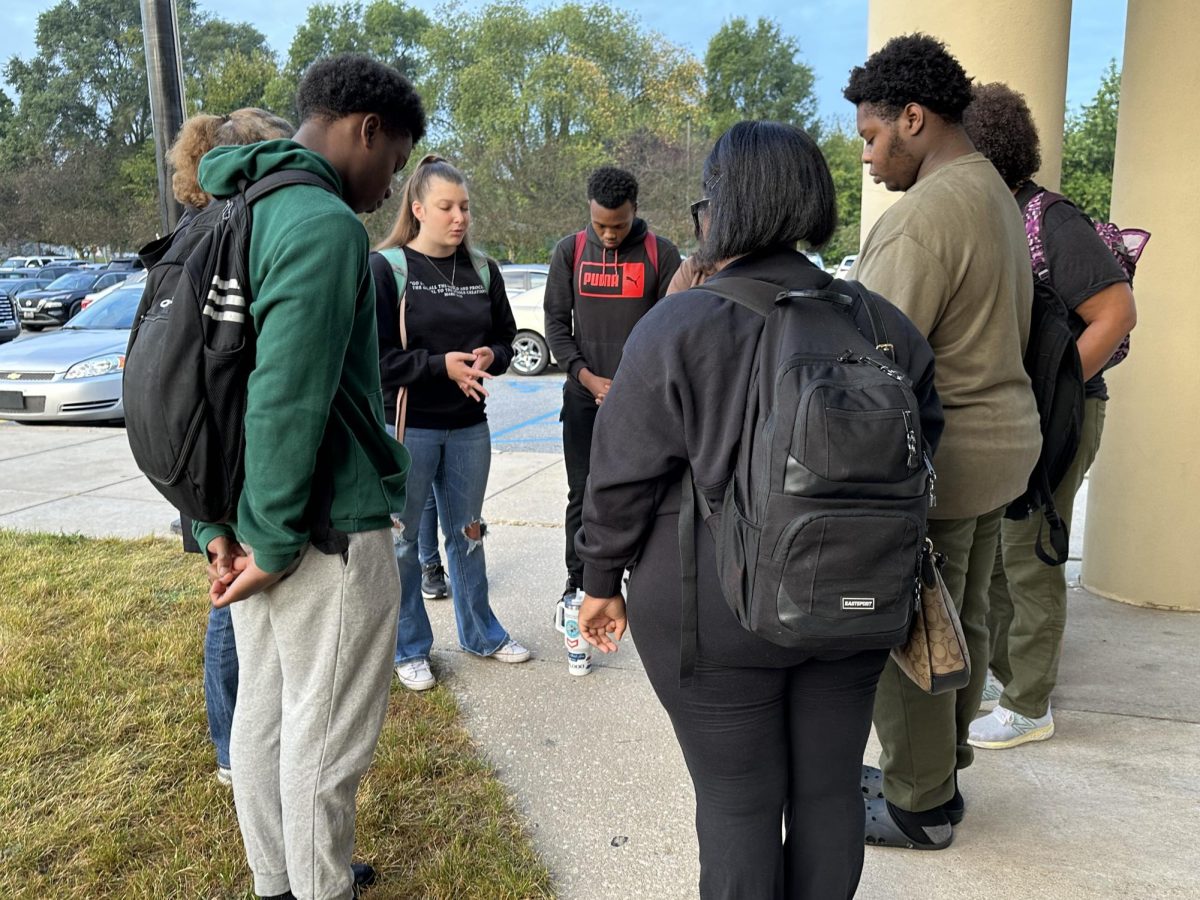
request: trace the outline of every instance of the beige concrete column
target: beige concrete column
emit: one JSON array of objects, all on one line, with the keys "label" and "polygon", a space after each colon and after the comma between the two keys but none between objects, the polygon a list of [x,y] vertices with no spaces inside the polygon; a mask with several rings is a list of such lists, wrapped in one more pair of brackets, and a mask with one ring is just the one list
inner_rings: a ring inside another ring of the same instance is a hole
[{"label": "beige concrete column", "polygon": [[[1003,81],[1025,95],[1038,126],[1041,138],[1043,167],[1037,178],[1045,186],[1056,189],[1060,182],[1071,8],[1071,0],[992,0],[986,3],[964,3],[960,0],[871,0],[868,27],[868,55],[883,46],[890,37],[920,31],[942,39],[972,77],[980,82]],[[900,195],[873,183],[864,170],[861,234],[864,238],[872,225]]]},{"label": "beige concrete column", "polygon": [[1100,453],[1092,470],[1088,497],[1082,581],[1093,593],[1139,605],[1200,610],[1200,457],[1200,375],[1196,364],[1200,339],[1200,303],[1197,299],[1195,230],[1197,211],[1196,147],[1200,145],[1200,121],[1191,108],[1200,91],[1200,67],[1195,60],[1200,41],[1200,7],[1192,0],[1130,0],[1128,11],[1111,218],[1122,225],[1148,229],[1153,235],[1139,265],[1135,286],[1139,316],[1129,359],[1107,374],[1110,399]]}]

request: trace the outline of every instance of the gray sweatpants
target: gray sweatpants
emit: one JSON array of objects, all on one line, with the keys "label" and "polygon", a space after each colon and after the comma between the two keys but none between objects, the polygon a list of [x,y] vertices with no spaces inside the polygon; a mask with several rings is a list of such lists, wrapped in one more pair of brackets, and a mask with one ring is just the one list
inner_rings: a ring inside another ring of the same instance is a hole
[{"label": "gray sweatpants", "polygon": [[354,843],[355,803],[359,782],[371,762],[386,713],[400,593],[390,529],[352,534],[346,559],[309,548],[295,572],[266,591],[232,606],[239,667],[239,684],[231,738],[231,758],[235,806],[257,895],[275,895],[291,890],[299,900],[344,900],[352,895],[351,859]]}]

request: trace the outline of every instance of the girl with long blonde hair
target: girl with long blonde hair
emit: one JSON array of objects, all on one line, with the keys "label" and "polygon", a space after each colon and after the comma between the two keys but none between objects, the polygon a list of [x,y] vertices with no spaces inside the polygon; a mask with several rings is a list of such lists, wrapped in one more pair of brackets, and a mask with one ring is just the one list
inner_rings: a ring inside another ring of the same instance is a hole
[{"label": "girl with long blonde hair", "polygon": [[402,592],[395,658],[396,676],[410,690],[425,690],[437,683],[428,663],[433,637],[422,599],[418,547],[418,528],[429,492],[433,492],[445,540],[459,644],[469,653],[509,663],[525,662],[531,654],[502,627],[490,606],[483,542],[487,530],[481,513],[492,454],[486,412],[486,381],[508,370],[515,324],[497,263],[471,248],[467,239],[471,220],[467,183],[461,172],[440,156],[423,158],[404,185],[400,212],[393,228],[370,259],[376,286],[382,379],[386,406],[412,459],[407,484],[409,502],[399,522],[396,549]]}]

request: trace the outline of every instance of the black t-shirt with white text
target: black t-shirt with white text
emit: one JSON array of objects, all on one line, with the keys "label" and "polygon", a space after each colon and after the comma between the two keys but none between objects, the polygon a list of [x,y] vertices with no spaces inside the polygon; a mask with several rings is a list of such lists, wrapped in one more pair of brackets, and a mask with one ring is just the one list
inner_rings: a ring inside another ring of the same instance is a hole
[{"label": "black t-shirt with white text", "polygon": [[[1075,312],[1078,306],[1110,285],[1129,281],[1127,276],[1108,247],[1095,231],[1092,223],[1073,203],[1060,201],[1044,209],[1042,235],[1050,283],[1071,312],[1070,328],[1077,339],[1087,325]],[[1108,400],[1108,396],[1102,370],[1085,384],[1085,397]],[[1028,182],[1017,191],[1016,200],[1023,209],[1030,199],[1043,188],[1032,182]]]},{"label": "black t-shirt with white text", "polygon": [[446,374],[445,354],[455,351],[470,352],[479,347],[490,346],[495,358],[487,371],[493,375],[503,374],[509,367],[516,327],[497,263],[489,259],[490,288],[485,288],[465,248],[446,258],[429,257],[407,247],[406,325],[408,350],[401,349],[398,321],[399,298],[393,270],[385,257],[374,252],[369,259],[376,288],[376,307],[381,359],[381,378],[388,421],[394,420],[397,388],[409,387],[406,428],[451,429],[467,427],[486,421],[485,402],[468,398]]}]

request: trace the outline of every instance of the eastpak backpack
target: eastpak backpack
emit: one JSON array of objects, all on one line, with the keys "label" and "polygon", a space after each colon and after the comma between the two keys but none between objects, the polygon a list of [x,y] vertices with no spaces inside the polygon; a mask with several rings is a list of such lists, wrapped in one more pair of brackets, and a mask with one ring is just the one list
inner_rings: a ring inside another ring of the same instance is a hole
[{"label": "eastpak backpack", "polygon": [[[857,283],[834,281],[828,290],[787,291],[755,279],[729,277],[698,286],[755,311],[766,320],[757,345],[734,470],[720,505],[714,509],[695,487],[690,471],[684,475],[679,528],[684,592],[681,676],[686,682],[694,667],[696,644],[696,576],[694,537],[697,506],[713,533],[722,594],[744,628],[778,645],[821,653],[891,648],[906,640],[918,598],[918,574],[934,477],[922,432],[919,405],[908,376],[898,369],[874,297]],[[860,303],[865,307],[874,332],[870,341],[858,331],[853,316]]]},{"label": "eastpak backpack", "polygon": [[[226,523],[235,517],[243,483],[247,384],[255,363],[256,332],[250,314],[249,244],[253,204],[276,189],[304,183],[337,193],[322,177],[302,171],[285,169],[242,186],[237,194],[215,200],[180,229],[143,247],[139,254],[149,273],[130,335],[122,380],[127,438],[137,465],[163,497],[188,518],[209,523]],[[332,498],[332,461],[325,458],[323,441],[308,509],[314,545],[323,552],[344,552],[348,538],[328,525]],[[331,410],[356,437],[382,476],[395,472],[395,460],[368,414],[339,386]]]}]

